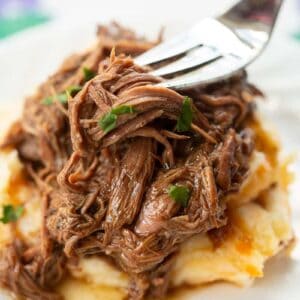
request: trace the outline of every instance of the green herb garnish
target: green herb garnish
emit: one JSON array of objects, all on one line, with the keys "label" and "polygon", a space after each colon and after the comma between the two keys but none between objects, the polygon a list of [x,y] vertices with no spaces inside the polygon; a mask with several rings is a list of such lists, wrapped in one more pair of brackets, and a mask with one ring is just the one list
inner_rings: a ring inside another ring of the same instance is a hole
[{"label": "green herb garnish", "polygon": [[192,103],[192,99],[188,97],[185,97],[184,101],[183,101],[181,113],[177,121],[176,128],[177,131],[182,132],[190,130],[193,117]]},{"label": "green herb garnish", "polygon": [[187,207],[190,196],[190,191],[188,187],[181,185],[171,185],[170,187],[169,185],[168,192],[169,196],[177,203],[184,207]]},{"label": "green herb garnish", "polygon": [[82,90],[82,86],[76,85],[72,86],[71,85],[68,89],[67,87],[66,93],[67,91],[70,95],[71,96],[73,97],[77,95],[76,94]]},{"label": "green herb garnish", "polygon": [[42,99],[42,104],[46,105],[50,105],[53,104],[53,97],[49,96],[50,97],[44,97],[46,98]]},{"label": "green herb garnish", "polygon": [[[62,93],[61,93],[57,95],[56,96],[59,102],[63,103],[61,104],[66,104],[68,101],[68,96],[66,92]],[[54,98],[55,100],[55,97]]]},{"label": "green herb garnish", "polygon": [[117,117],[118,116],[112,113],[108,113],[104,115],[99,122],[100,127],[102,128],[105,133],[107,133],[114,129],[116,125]]},{"label": "green herb garnish", "polygon": [[132,106],[122,105],[112,109],[111,112],[112,113],[116,115],[129,114],[131,114],[137,112]]},{"label": "green herb garnish", "polygon": [[86,82],[90,80],[96,76],[96,73],[90,69],[86,67],[83,67],[84,81]]},{"label": "green herb garnish", "polygon": [[136,113],[137,111],[132,106],[122,105],[111,109],[113,110],[111,110],[108,114],[107,112],[101,119],[100,118],[99,125],[105,133],[107,133],[114,129],[116,125],[117,119],[117,118],[119,115]]},{"label": "green herb garnish", "polygon": [[62,92],[64,93],[57,94],[56,96],[49,96],[45,98],[42,100],[42,104],[47,105],[52,105],[54,101],[54,99],[56,99],[63,104],[66,104],[68,101],[68,96],[66,92]]},{"label": "green herb garnish", "polygon": [[3,208],[3,215],[1,219],[0,217],[0,222],[6,224],[10,222],[15,222],[19,219],[22,214],[24,210],[25,209],[21,206],[13,207],[15,206],[9,205],[4,205]]},{"label": "green herb garnish", "polygon": [[67,88],[65,92],[57,94],[56,96],[49,96],[43,99],[42,102],[45,105],[52,105],[55,99],[57,98],[57,100],[63,104],[66,104],[68,101],[69,94],[72,97],[76,96],[77,93],[82,90],[82,87],[77,85],[73,85],[75,86],[69,86],[71,87]]}]

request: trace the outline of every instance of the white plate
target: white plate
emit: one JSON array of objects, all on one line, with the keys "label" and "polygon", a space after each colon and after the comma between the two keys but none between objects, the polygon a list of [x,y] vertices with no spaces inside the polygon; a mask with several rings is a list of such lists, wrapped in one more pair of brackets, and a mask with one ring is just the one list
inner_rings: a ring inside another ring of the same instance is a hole
[{"label": "white plate", "polygon": [[[32,92],[38,83],[43,80],[54,71],[65,56],[75,50],[85,49],[93,42],[96,21],[94,9],[94,17],[86,18],[62,20],[28,31],[11,38],[4,43],[0,44],[0,82],[1,86],[0,101],[1,105],[12,103],[19,107],[23,96]],[[270,99],[263,107],[263,113],[274,122],[281,134],[286,152],[300,153],[300,140],[299,136],[300,128],[300,90],[299,86],[300,78],[300,50],[296,44],[288,43],[285,33],[285,27],[281,25],[266,53],[250,70],[250,78],[267,92]],[[191,291],[189,295],[184,295],[182,299],[200,299],[205,300],[212,299],[235,300],[240,299],[289,300],[300,299],[300,249],[296,246],[291,259],[274,259],[267,263],[265,277],[256,281],[252,287],[243,289],[227,284],[217,284]],[[179,12],[180,8],[176,4],[172,10],[173,15],[181,16],[176,19],[168,17],[164,19],[157,17],[155,25],[150,13],[146,15],[140,5],[131,15],[128,11],[117,10],[116,14],[101,14],[101,9],[97,21],[104,23],[111,19],[122,20],[124,24],[137,28],[139,32],[153,36],[158,30],[161,24],[167,24],[167,36],[184,28],[195,20],[198,15],[204,16],[207,10],[199,8],[199,14],[189,12],[188,16]],[[300,235],[300,200],[298,196],[300,191],[300,163],[298,159],[293,166],[296,173],[296,181],[291,188],[291,202],[293,214],[293,219],[296,235]],[[189,4],[196,2],[193,0],[185,0]],[[293,58],[293,64],[288,63],[289,58]],[[289,15],[290,11],[286,10],[283,14]],[[154,0],[154,5],[159,3],[159,0]],[[231,1],[225,1],[227,5]],[[161,12],[157,15],[162,16]]]}]

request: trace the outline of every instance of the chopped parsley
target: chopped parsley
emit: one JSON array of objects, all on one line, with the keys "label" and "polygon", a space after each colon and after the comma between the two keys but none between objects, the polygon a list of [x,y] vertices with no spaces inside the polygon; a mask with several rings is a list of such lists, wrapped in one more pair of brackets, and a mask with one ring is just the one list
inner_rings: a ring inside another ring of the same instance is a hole
[{"label": "chopped parsley", "polygon": [[12,222],[16,222],[20,217],[22,214],[24,210],[25,209],[21,206],[13,207],[15,206],[9,205],[4,205],[3,208],[3,215],[1,219],[0,217],[0,222],[4,223],[5,224]]},{"label": "chopped parsley", "polygon": [[188,187],[181,185],[170,185],[168,189],[168,195],[177,203],[184,207],[187,207],[190,196],[190,190]]},{"label": "chopped parsley", "polygon": [[86,67],[83,67],[82,71],[83,69],[84,81],[86,82],[90,80],[96,76],[96,73],[92,70]]},{"label": "chopped parsley", "polygon": [[132,114],[137,112],[132,106],[122,105],[112,109],[110,112],[105,114],[99,121],[99,125],[105,133],[107,133],[114,129],[116,126],[117,118],[119,115],[128,114]]},{"label": "chopped parsley", "polygon": [[185,97],[182,105],[182,109],[176,125],[176,129],[178,132],[182,132],[190,130],[193,117],[192,103],[192,99],[188,97]]},{"label": "chopped parsley", "polygon": [[42,99],[42,104],[46,105],[50,105],[53,104],[53,97],[49,96],[50,97],[44,97],[46,98]]},{"label": "chopped parsley", "polygon": [[66,92],[64,92],[59,94],[58,94],[54,96],[49,96],[45,98],[42,100],[42,104],[47,105],[51,105],[53,104],[55,99],[56,99],[63,104],[66,104],[68,101],[68,96]]},{"label": "chopped parsley", "polygon": [[114,129],[116,125],[117,117],[117,115],[110,112],[110,113],[105,114],[100,120],[99,123],[100,127],[102,128],[105,133],[107,133]]},{"label": "chopped parsley", "polygon": [[[59,102],[63,103],[61,104],[66,104],[68,101],[68,96],[66,92],[62,93],[61,93],[57,95],[56,96]],[[54,98],[55,100],[55,97]]]},{"label": "chopped parsley", "polygon": [[75,86],[70,86],[70,87],[65,90],[67,91],[58,94],[54,96],[49,96],[42,99],[42,104],[47,105],[51,105],[53,104],[55,99],[56,99],[63,104],[66,104],[68,101],[68,95],[72,96],[73,98],[80,90],[81,92],[82,87],[81,86],[73,85]]},{"label": "chopped parsley", "polygon": [[67,91],[70,95],[71,96],[73,97],[77,95],[76,94],[82,90],[82,86],[76,85],[72,85],[74,86],[69,86],[71,87],[67,88],[66,93]]},{"label": "chopped parsley", "polygon": [[132,106],[122,105],[112,109],[111,112],[112,113],[116,115],[129,114],[135,113],[136,111]]}]

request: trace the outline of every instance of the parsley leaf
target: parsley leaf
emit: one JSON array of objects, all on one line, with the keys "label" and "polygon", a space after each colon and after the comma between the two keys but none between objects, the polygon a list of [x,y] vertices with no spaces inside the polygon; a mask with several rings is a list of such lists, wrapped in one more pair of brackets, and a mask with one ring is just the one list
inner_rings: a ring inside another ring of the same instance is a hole
[{"label": "parsley leaf", "polygon": [[82,86],[76,85],[72,85],[74,86],[69,86],[71,87],[67,88],[66,93],[67,91],[70,95],[71,96],[73,97],[77,95],[76,94],[82,90]]},{"label": "parsley leaf", "polygon": [[63,104],[66,104],[68,101],[68,96],[66,92],[62,92],[64,93],[57,94],[56,96],[49,96],[43,99],[42,100],[42,104],[47,105],[52,105],[54,103],[54,99],[58,98],[56,99]]},{"label": "parsley leaf", "polygon": [[101,128],[102,128],[105,133],[107,133],[114,129],[116,125],[117,117],[117,115],[112,113],[107,113],[100,119],[99,124]]},{"label": "parsley leaf", "polygon": [[191,125],[193,117],[192,103],[192,99],[188,97],[185,97],[184,101],[183,101],[181,113],[177,121],[176,128],[176,130],[180,132],[187,131],[191,128]]},{"label": "parsley leaf", "polygon": [[63,103],[61,104],[66,104],[68,101],[68,96],[66,92],[62,93],[61,93],[57,95],[56,96],[59,102]]},{"label": "parsley leaf", "polygon": [[21,206],[13,207],[15,206],[9,205],[4,205],[3,208],[3,215],[1,219],[0,217],[0,222],[6,224],[10,222],[15,222],[19,219],[22,214],[24,210],[25,209]]},{"label": "parsley leaf", "polygon": [[168,193],[171,198],[177,203],[184,207],[187,207],[190,196],[190,191],[188,187],[181,185],[170,185],[168,189]]},{"label": "parsley leaf", "polygon": [[96,73],[90,69],[86,67],[83,67],[83,68],[84,80],[86,82],[90,80],[96,76]]},{"label": "parsley leaf", "polygon": [[116,107],[111,110],[111,113],[118,115],[127,114],[131,114],[137,112],[136,109],[135,110],[132,106],[123,105]]},{"label": "parsley leaf", "polygon": [[53,104],[53,97],[49,96],[50,97],[44,97],[46,98],[42,99],[42,104],[46,105],[50,105]]},{"label": "parsley leaf", "polygon": [[111,109],[111,111],[110,112],[105,114],[99,121],[99,125],[105,133],[107,133],[114,129],[116,125],[117,119],[117,118],[119,115],[136,113],[138,111],[131,106],[123,105],[120,106]]},{"label": "parsley leaf", "polygon": [[[82,90],[82,86],[76,85],[75,85],[67,88],[64,92],[60,93],[55,96],[49,96],[42,99],[42,104],[47,105],[51,105],[53,104],[55,99],[57,98],[62,104],[66,104],[68,101],[68,96],[69,94],[72,98],[73,97],[79,92]],[[84,67],[83,70],[84,75],[84,79],[85,81],[89,81],[91,79],[96,76],[96,73],[86,67]]]}]

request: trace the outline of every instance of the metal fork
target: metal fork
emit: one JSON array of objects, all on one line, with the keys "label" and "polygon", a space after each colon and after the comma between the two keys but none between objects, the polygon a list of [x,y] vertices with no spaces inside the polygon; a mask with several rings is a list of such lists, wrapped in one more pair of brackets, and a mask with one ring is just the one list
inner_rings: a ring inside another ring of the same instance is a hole
[{"label": "metal fork", "polygon": [[[163,66],[151,72],[154,75],[163,77],[167,79],[158,85],[179,90],[215,82],[228,78],[248,65],[252,62],[262,53],[269,41],[283,0],[242,0],[226,12],[215,18],[207,18],[194,25],[190,30],[176,36],[157,46],[136,58],[135,62],[140,65],[144,66],[166,61]],[[172,62],[168,63],[171,58]]]}]

